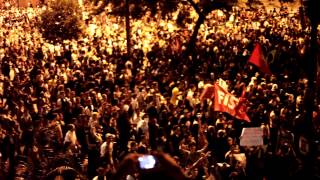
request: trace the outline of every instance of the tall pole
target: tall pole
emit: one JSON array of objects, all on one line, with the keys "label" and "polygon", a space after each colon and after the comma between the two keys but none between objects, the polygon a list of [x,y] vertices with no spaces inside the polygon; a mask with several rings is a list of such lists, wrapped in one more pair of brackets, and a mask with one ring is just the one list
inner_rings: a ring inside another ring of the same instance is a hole
[{"label": "tall pole", "polygon": [[[315,90],[315,83],[317,71],[317,25],[315,22],[311,21],[311,30],[310,35],[311,39],[310,44],[310,52],[308,61],[309,66],[308,67],[308,89],[310,93],[308,93],[309,98],[310,97],[309,101],[307,105],[307,116],[308,126],[310,131],[308,132],[312,133],[313,132],[313,128],[311,127],[312,123],[312,113],[314,110]],[[313,135],[311,134],[310,134],[311,136]]]},{"label": "tall pole", "polygon": [[309,136],[311,136],[312,137],[314,132],[312,118],[312,114],[314,110],[315,94],[316,82],[315,84],[317,73],[317,49],[318,51],[317,42],[317,28],[319,20],[319,18],[317,12],[318,4],[316,4],[318,0],[309,0],[308,4],[307,5],[307,14],[309,17],[311,23],[310,42],[310,49],[309,53],[307,74],[308,78],[308,89],[309,93],[307,93],[307,99],[306,103],[307,118],[306,116],[307,125]]},{"label": "tall pole", "polygon": [[307,74],[308,78],[308,86],[306,98],[306,116],[305,120],[306,130],[306,134],[309,141],[309,145],[310,149],[305,161],[305,168],[306,172],[311,178],[315,178],[312,176],[316,173],[314,169],[313,164],[315,161],[316,154],[316,150],[314,140],[314,136],[315,132],[313,124],[313,111],[315,110],[316,90],[316,85],[315,80],[316,82],[317,68],[317,48],[318,50],[317,43],[317,28],[319,21],[320,17],[318,13],[319,4],[319,0],[307,0],[306,3],[306,12],[309,18],[311,23],[310,42],[310,49],[309,53]]},{"label": "tall pole", "polygon": [[128,58],[130,57],[131,49],[131,44],[130,40],[131,42],[130,29],[131,31],[130,26],[130,15],[129,4],[129,0],[125,0],[125,9],[126,13],[125,11],[126,16],[125,14],[126,27],[126,31],[127,47],[127,54]]},{"label": "tall pole", "polygon": [[303,31],[305,28],[305,18],[304,20],[305,15],[305,11],[303,6],[303,2],[304,1],[300,0],[300,5],[299,9],[300,17],[300,21],[302,29]]}]

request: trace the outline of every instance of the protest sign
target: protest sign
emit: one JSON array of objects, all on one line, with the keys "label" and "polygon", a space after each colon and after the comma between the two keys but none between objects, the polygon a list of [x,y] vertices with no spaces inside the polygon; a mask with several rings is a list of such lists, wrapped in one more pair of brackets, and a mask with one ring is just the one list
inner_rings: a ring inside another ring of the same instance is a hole
[{"label": "protest sign", "polygon": [[253,128],[243,128],[242,133],[240,139],[240,146],[258,146],[263,145],[263,129],[259,127],[255,127]]}]

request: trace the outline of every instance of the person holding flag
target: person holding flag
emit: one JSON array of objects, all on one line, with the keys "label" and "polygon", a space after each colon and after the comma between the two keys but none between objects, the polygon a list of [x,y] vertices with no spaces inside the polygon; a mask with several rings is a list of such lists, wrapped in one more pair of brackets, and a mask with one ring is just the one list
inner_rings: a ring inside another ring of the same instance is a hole
[{"label": "person holding flag", "polygon": [[246,86],[242,85],[243,89],[241,97],[239,98],[228,92],[228,90],[222,87],[217,83],[213,84],[215,85],[207,85],[207,86],[203,91],[201,98],[202,100],[206,98],[213,99],[213,110],[216,111],[225,112],[238,119],[241,119],[250,122],[250,119],[246,113],[245,110],[246,109],[245,104],[246,99],[245,98],[245,87]]}]

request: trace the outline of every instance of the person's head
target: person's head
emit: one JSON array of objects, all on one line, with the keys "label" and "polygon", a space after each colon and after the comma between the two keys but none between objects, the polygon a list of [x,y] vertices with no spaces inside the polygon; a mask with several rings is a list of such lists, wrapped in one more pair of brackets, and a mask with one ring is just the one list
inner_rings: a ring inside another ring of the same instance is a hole
[{"label": "person's head", "polygon": [[110,118],[109,122],[109,126],[112,127],[116,127],[116,119],[112,117],[113,118]]},{"label": "person's head", "polygon": [[191,153],[195,152],[196,150],[196,143],[197,142],[194,141],[190,142],[189,147]]},{"label": "person's head", "polygon": [[107,133],[106,136],[106,141],[109,142],[110,142],[114,141],[115,137],[115,135],[110,133]]},{"label": "person's head", "polygon": [[97,170],[97,172],[100,176],[104,175],[106,171],[105,168],[101,167],[100,166]]},{"label": "person's head", "polygon": [[217,132],[218,136],[217,134],[218,138],[224,138],[226,135],[226,131],[224,130],[220,130]]},{"label": "person's head", "polygon": [[76,130],[74,129],[76,129],[74,124],[68,124],[68,128],[70,132],[71,131],[72,132]]},{"label": "person's head", "polygon": [[65,96],[65,91],[60,91],[59,94],[59,98],[64,98]]},{"label": "person's head", "polygon": [[234,143],[233,139],[230,137],[228,137],[227,140],[229,146],[232,146]]},{"label": "person's head", "polygon": [[192,123],[188,120],[187,122],[186,120],[185,126],[188,128],[190,128],[191,124]]},{"label": "person's head", "polygon": [[173,129],[175,135],[180,135],[181,133],[180,127],[178,126],[174,126]]},{"label": "person's head", "polygon": [[80,97],[76,97],[75,100],[75,104],[77,105],[81,105],[81,98]]},{"label": "person's head", "polygon": [[99,113],[97,112],[93,112],[92,115],[92,119],[94,120],[98,120],[99,116]]},{"label": "person's head", "polygon": [[240,149],[239,145],[235,144],[231,146],[231,152],[234,153],[240,153]]},{"label": "person's head", "polygon": [[134,141],[133,141],[129,143],[129,147],[130,151],[137,151],[138,149],[137,143]]}]

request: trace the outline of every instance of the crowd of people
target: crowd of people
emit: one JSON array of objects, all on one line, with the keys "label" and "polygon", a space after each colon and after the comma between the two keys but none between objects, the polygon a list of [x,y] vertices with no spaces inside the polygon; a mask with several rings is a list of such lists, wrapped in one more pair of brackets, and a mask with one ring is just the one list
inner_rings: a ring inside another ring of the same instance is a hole
[{"label": "crowd of people", "polygon": [[[185,53],[197,16],[194,10],[186,3],[180,3],[178,11],[165,18],[154,16],[148,13],[140,19],[131,21],[132,42],[133,46],[130,58],[126,53],[125,19],[106,13],[87,19],[88,13],[83,14],[87,27],[87,33],[77,40],[70,40],[59,43],[53,43],[43,39],[36,25],[43,8],[32,8],[20,9],[13,7],[0,11],[0,136],[1,158],[0,179],[36,179],[60,177],[67,179],[77,178],[82,179],[102,178],[111,179],[121,164],[121,160],[131,153],[149,154],[155,152],[162,152],[170,154],[183,171],[186,177],[193,179],[291,179],[303,176],[303,153],[299,151],[298,141],[304,127],[305,117],[304,99],[307,85],[305,61],[308,56],[309,38],[309,28],[302,28],[299,12],[291,12],[284,8],[271,11],[234,7],[231,12],[215,11],[209,14],[199,31],[198,39],[192,53]],[[229,91],[239,97],[244,86],[246,87],[247,113],[252,122],[246,122],[224,113],[212,111],[210,99],[200,100],[200,96],[206,84],[212,84],[220,78],[226,81]],[[243,147],[239,144],[242,127],[261,127],[264,132],[264,145],[255,147]],[[272,74],[264,74],[247,62],[256,43],[260,43],[268,60]],[[313,124],[316,131],[315,140],[320,138],[320,101],[315,101],[316,107]],[[129,178],[135,178],[136,174],[132,173]],[[105,12],[111,11],[109,6]]]}]

